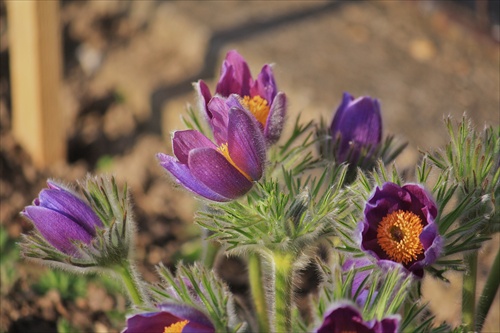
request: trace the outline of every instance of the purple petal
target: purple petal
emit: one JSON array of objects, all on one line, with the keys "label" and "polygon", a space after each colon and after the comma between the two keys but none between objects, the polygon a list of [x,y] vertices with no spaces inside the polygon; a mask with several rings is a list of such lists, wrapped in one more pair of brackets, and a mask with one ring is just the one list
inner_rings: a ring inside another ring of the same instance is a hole
[{"label": "purple petal", "polygon": [[395,333],[399,332],[399,328],[400,316],[398,315],[393,315],[387,317],[382,320],[381,319],[380,325],[378,325],[380,329],[377,331],[380,333]]},{"label": "purple petal", "polygon": [[194,84],[194,86],[198,96],[198,103],[200,107],[200,110],[203,110],[207,118],[210,118],[210,115],[208,113],[208,104],[212,97],[211,93],[207,85],[203,80],[200,80]]},{"label": "purple petal", "polygon": [[215,192],[209,188],[204,184],[194,177],[186,164],[179,163],[174,157],[160,153],[156,155],[160,163],[160,165],[168,171],[176,178],[177,182],[181,184],[188,189],[193,192],[201,196],[214,201],[221,202],[230,201],[231,199],[223,196]]},{"label": "purple petal", "polygon": [[252,80],[249,68],[246,62],[242,56],[234,50],[230,50],[227,54],[222,66],[220,78],[216,88],[216,93],[226,97],[233,93],[243,96],[249,95],[250,91],[250,87]]},{"label": "purple petal", "polygon": [[254,180],[257,180],[261,178],[266,157],[266,144],[263,136],[253,116],[242,109],[232,108],[229,115],[228,140],[228,150],[232,160],[239,168]]},{"label": "purple petal", "polygon": [[354,99],[354,97],[348,93],[344,91],[342,102],[337,109],[332,122],[331,127],[332,136],[335,138],[335,133],[339,133],[341,125],[341,121],[348,106]]},{"label": "purple petal", "polygon": [[280,138],[283,128],[286,113],[287,105],[287,101],[286,96],[283,92],[279,92],[276,96],[272,102],[269,114],[266,123],[264,131],[264,135],[269,145],[276,142]]},{"label": "purple petal", "polygon": [[257,78],[252,86],[250,90],[250,96],[259,96],[267,100],[268,104],[271,105],[277,93],[277,88],[271,66],[266,64],[263,67]]},{"label": "purple petal", "polygon": [[328,310],[324,316],[324,320],[321,326],[317,331],[319,333],[328,333],[357,332],[375,333],[373,327],[376,321],[364,322],[361,313],[354,307],[346,303],[338,303]]},{"label": "purple petal", "polygon": [[82,200],[72,193],[64,190],[54,189],[43,189],[39,195],[39,206],[56,211],[73,221],[81,227],[85,229],[87,233],[95,236],[96,232],[95,230],[96,226],[101,228],[104,226],[102,222],[95,212]]},{"label": "purple petal", "polygon": [[365,97],[363,98],[359,98],[352,102],[344,112],[339,124],[340,128],[339,130],[342,135],[342,143],[345,145],[352,141],[360,144],[376,146],[381,141],[382,129],[382,121],[380,112],[380,108],[377,101],[370,98]]},{"label": "purple petal", "polygon": [[93,238],[93,235],[87,232],[82,226],[65,216],[53,210],[43,207],[29,206],[25,208],[24,214],[31,219],[33,223],[40,233],[49,243],[62,252],[71,255],[73,255],[78,252],[72,241],[81,241],[87,244],[89,244]]},{"label": "purple petal", "polygon": [[195,130],[185,130],[183,131],[176,131],[173,136],[172,143],[174,155],[176,156],[180,163],[184,164],[188,164],[188,155],[190,150],[197,148],[207,147],[211,148],[216,149],[215,144],[211,141],[203,134]]},{"label": "purple petal", "polygon": [[189,168],[193,176],[212,190],[222,196],[227,198],[234,199],[244,194],[250,190],[253,184],[239,171],[219,152],[213,149],[207,148],[199,148],[191,151],[189,155]]},{"label": "purple petal", "polygon": [[210,120],[209,120],[216,143],[220,145],[228,142],[227,135],[227,130],[229,119],[229,110],[230,108],[227,103],[227,99],[219,96],[214,96],[211,100],[208,105],[208,109],[211,116]]},{"label": "purple petal", "polygon": [[[188,320],[189,322],[183,330],[183,333],[188,332],[214,332],[215,329],[212,323],[206,315],[202,312],[192,307],[186,305],[176,304],[170,304],[162,304],[157,307],[161,310],[165,311],[185,320]],[[197,328],[201,331],[192,330]]]},{"label": "purple petal", "polygon": [[159,311],[161,312],[156,312],[137,314],[132,316],[127,319],[127,328],[121,333],[162,333],[166,330],[164,328],[181,321],[185,320],[181,317],[178,317],[170,313]]}]

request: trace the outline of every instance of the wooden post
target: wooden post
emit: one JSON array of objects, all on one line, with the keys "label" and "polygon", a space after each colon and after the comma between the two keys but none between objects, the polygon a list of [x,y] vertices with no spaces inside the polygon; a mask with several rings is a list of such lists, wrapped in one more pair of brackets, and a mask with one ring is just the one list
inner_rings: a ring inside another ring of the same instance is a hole
[{"label": "wooden post", "polygon": [[37,166],[44,167],[54,162],[60,161],[65,158],[66,140],[66,133],[60,105],[61,57],[61,32],[58,0],[43,1],[35,0],[24,0],[22,1],[7,1],[11,82],[13,114],[12,118],[14,135],[18,141],[28,152]]}]

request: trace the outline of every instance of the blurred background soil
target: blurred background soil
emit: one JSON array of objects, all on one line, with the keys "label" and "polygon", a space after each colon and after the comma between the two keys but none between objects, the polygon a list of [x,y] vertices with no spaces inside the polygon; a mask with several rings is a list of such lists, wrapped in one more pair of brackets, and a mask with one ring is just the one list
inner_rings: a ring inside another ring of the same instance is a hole
[{"label": "blurred background soil", "polygon": [[[8,26],[5,2],[0,2],[0,73],[1,159],[0,218],[2,226],[2,280],[0,304],[0,332],[53,332],[57,331],[118,332],[123,328],[126,303],[112,282],[103,283],[94,278],[68,280],[35,265],[17,261],[16,239],[32,227],[18,213],[34,199],[49,177],[71,183],[89,173],[113,173],[121,184],[127,182],[132,193],[139,230],[136,250],[141,271],[148,281],[157,281],[153,266],[160,261],[171,267],[182,257],[186,262],[197,255],[200,231],[192,222],[197,203],[190,194],[177,188],[155,161],[155,153],[171,153],[170,132],[183,127],[180,117],[188,104],[197,105],[191,82],[204,78],[213,91],[222,60],[229,49],[236,49],[246,58],[255,76],[264,63],[273,63],[279,89],[288,95],[290,121],[300,113],[303,121],[323,117],[329,122],[345,90],[356,96],[369,95],[381,101],[385,134],[393,134],[410,145],[397,160],[400,169],[415,167],[420,150],[436,149],[445,143],[447,136],[442,120],[448,114],[459,120],[465,112],[479,128],[486,124],[498,126],[500,101],[498,1],[365,1],[278,1],[256,2],[235,1],[175,2],[151,1],[66,1],[61,2],[64,65],[64,78],[61,95],[67,129],[67,160],[38,170],[11,134],[11,115]],[[424,295],[439,322],[445,320],[456,326],[460,321],[460,274],[449,274],[451,285],[430,279],[424,280]],[[498,236],[481,249],[480,284],[484,280],[499,245]],[[485,326],[484,332],[500,332],[499,298],[498,294]],[[225,269],[235,291],[245,291],[244,270]],[[59,290],[50,289],[52,285],[63,285]]]}]

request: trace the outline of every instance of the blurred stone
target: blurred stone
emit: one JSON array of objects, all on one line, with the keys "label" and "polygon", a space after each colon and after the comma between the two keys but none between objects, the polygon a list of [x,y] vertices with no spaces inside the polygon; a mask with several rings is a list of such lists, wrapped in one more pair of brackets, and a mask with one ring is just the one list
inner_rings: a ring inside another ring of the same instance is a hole
[{"label": "blurred stone", "polygon": [[430,60],[436,55],[436,50],[433,44],[429,40],[425,39],[415,39],[410,42],[409,50],[411,55],[414,59],[418,61],[425,62]]}]

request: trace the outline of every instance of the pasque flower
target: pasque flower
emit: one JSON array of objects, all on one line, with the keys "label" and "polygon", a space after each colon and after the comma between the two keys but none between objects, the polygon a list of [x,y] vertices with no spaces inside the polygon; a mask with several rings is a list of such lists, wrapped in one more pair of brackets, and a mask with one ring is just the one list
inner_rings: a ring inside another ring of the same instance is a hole
[{"label": "pasque flower", "polygon": [[378,321],[375,319],[368,321],[364,321],[362,316],[358,309],[349,303],[344,303],[340,302],[335,304],[327,311],[325,313],[323,321],[321,325],[316,331],[318,333],[337,333],[352,332],[375,333],[397,333],[399,328],[399,316],[390,316]]},{"label": "pasque flower", "polygon": [[202,312],[192,307],[185,305],[165,303],[158,306],[158,311],[138,314],[132,316],[127,319],[127,328],[121,333],[178,333],[180,332],[185,333],[189,332],[198,333],[211,333],[215,332],[215,327],[207,316]]},{"label": "pasque flower", "polygon": [[74,241],[79,241],[88,245],[96,235],[96,228],[104,228],[103,223],[89,205],[73,192],[54,182],[48,181],[48,188],[41,191],[38,197],[34,200],[32,205],[25,207],[22,214],[33,222],[34,225],[47,242],[62,252],[69,255],[77,255],[78,251]]},{"label": "pasque flower", "polygon": [[[262,130],[266,139],[267,143],[272,144],[278,140],[282,131],[286,109],[286,96],[283,92],[279,92],[277,88],[271,66],[267,64],[264,65],[256,80],[252,78],[248,65],[242,56],[234,50],[230,50],[227,54],[225,59],[222,65],[220,77],[215,91],[215,95],[226,97],[236,93],[244,107],[251,112],[258,121],[260,129]],[[204,81],[201,80],[196,83],[196,88],[200,97],[201,107],[206,112],[209,122],[213,122],[214,116],[208,105],[212,97],[210,90]]]},{"label": "pasque flower", "polygon": [[369,253],[379,260],[385,260],[399,263],[416,276],[423,277],[423,268],[433,263],[441,253],[443,240],[439,234],[435,221],[437,214],[437,208],[435,202],[423,187],[417,184],[407,184],[403,186],[388,182],[377,188],[366,203],[364,212],[365,220],[360,223],[361,243],[361,249]]},{"label": "pasque flower", "polygon": [[232,200],[248,192],[252,187],[254,182],[261,178],[266,157],[266,146],[264,137],[259,129],[256,121],[249,112],[242,107],[235,95],[226,99],[218,97],[212,99],[208,106],[213,116],[213,130],[216,144],[198,131],[192,130],[176,131],[173,136],[172,144],[175,157],[163,154],[156,155],[161,165],[168,171],[185,187],[195,193],[210,200],[222,202]]},{"label": "pasque flower", "polygon": [[344,93],[342,102],[336,112],[330,127],[330,131],[334,142],[338,142],[335,148],[334,156],[338,163],[347,162],[351,164],[358,164],[362,158],[362,161],[369,161],[375,150],[381,141],[382,135],[382,124],[380,106],[378,100],[367,97],[360,97],[356,99],[348,93]]}]

